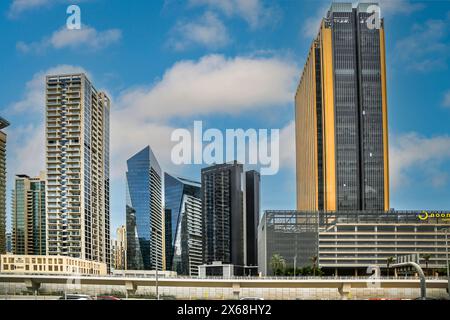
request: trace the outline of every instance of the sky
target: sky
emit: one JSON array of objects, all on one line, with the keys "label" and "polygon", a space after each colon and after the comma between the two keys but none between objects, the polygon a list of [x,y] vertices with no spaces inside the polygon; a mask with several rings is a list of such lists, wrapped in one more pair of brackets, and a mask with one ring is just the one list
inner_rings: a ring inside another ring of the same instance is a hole
[{"label": "sky", "polygon": [[[126,160],[146,146],[151,146],[163,169],[171,173],[199,180],[201,165],[174,165],[170,156],[174,143],[169,138],[177,127],[192,130],[194,121],[202,121],[204,129],[280,129],[280,171],[275,175],[261,177],[261,209],[295,209],[294,94],[311,42],[331,1],[269,0],[156,0],[152,1],[92,0],[3,0],[0,4],[1,49],[0,54],[0,115],[8,120],[7,174],[8,226],[11,219],[11,195],[15,173],[36,176],[45,169],[44,132],[45,95],[44,78],[46,74],[85,72],[98,90],[105,90],[112,99],[111,120],[111,228],[113,238],[116,228],[125,223],[125,182]],[[380,4],[385,23],[386,41],[391,194],[391,207],[401,210],[408,209],[450,210],[450,1],[435,1],[383,0]],[[82,29],[71,32],[65,29],[69,4],[77,4],[81,10]]]}]

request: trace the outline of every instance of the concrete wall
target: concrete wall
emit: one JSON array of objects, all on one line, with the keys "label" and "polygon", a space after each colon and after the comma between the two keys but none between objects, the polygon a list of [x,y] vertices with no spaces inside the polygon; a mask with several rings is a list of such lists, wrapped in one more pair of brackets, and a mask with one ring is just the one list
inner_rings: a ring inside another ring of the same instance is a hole
[{"label": "concrete wall", "polygon": [[[276,299],[286,300],[301,299],[338,300],[343,299],[337,289],[319,288],[240,288],[239,293],[231,288],[213,288],[191,287],[160,287],[159,292],[161,296],[172,296],[178,299],[235,299],[241,297],[261,297],[267,300]],[[124,286],[75,285],[46,285],[42,286],[39,291],[39,295],[46,296],[53,294],[59,294],[67,290],[67,293],[80,293],[94,295],[102,295],[107,294],[116,295],[120,292],[124,297],[126,294],[126,290]],[[370,288],[353,288],[349,290],[348,299],[390,298],[393,299],[414,299],[420,296],[420,290],[417,288],[394,288],[390,289]],[[28,291],[24,284],[0,283],[0,299],[23,294]],[[440,298],[449,297],[445,289],[427,289],[427,296],[433,298]],[[138,287],[134,297],[139,296],[144,296],[148,297],[155,294],[155,287]]]}]

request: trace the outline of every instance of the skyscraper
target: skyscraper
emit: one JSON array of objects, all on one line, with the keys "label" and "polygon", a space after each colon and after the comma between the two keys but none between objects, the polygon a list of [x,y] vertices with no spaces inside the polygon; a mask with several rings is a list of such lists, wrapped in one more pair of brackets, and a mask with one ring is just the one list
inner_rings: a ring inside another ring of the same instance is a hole
[{"label": "skyscraper", "polygon": [[12,253],[12,234],[8,232],[7,234],[6,232],[6,253]]},{"label": "skyscraper", "polygon": [[203,257],[202,236],[203,224],[202,226],[201,184],[190,180],[179,177],[175,177],[165,172],[164,178],[165,198],[165,215],[166,259],[166,269],[175,271],[179,274],[190,275],[198,275],[198,267],[202,262]]},{"label": "skyscraper", "polygon": [[27,255],[46,255],[46,221],[45,198],[45,173],[41,173],[40,177],[32,178],[26,175],[17,175],[15,181],[15,186],[13,191],[12,206],[12,250],[14,254]]},{"label": "skyscraper", "polygon": [[127,235],[126,232],[126,227],[122,225],[116,230],[116,239],[114,242],[114,246],[115,250],[114,255],[114,268],[117,270],[125,270],[127,265],[126,262],[126,247],[127,249],[126,240]]},{"label": "skyscraper", "polygon": [[389,175],[387,109],[384,23],[381,18],[379,26],[374,23],[373,4],[360,4],[354,9],[351,3],[334,3],[321,23],[318,35],[313,41],[295,97],[296,109],[297,204],[298,210],[324,210],[328,211],[345,210],[389,210]]},{"label": "skyscraper", "polygon": [[127,226],[127,262],[129,270],[164,270],[165,266],[164,257],[165,257],[164,238],[164,218],[162,198],[162,172],[157,160],[149,146],[147,146],[132,157],[127,162],[127,170],[126,174],[127,186],[127,199],[126,204]]},{"label": "skyscraper", "polygon": [[244,216],[242,182],[243,166],[235,161],[230,163],[215,165],[202,169],[201,173],[202,193],[203,238],[204,258],[204,263],[211,263],[217,261],[227,264],[232,264],[238,266],[244,266],[244,235],[243,224]]},{"label": "skyscraper", "polygon": [[7,137],[6,133],[2,131],[5,127],[9,126],[9,122],[4,119],[5,118],[0,117],[0,254],[6,253],[6,147]]},{"label": "skyscraper", "polygon": [[257,249],[257,240],[259,219],[260,207],[260,174],[255,170],[245,172],[245,202],[246,208],[245,212],[246,218],[245,236],[246,240],[246,266],[258,266],[257,257],[258,252]]},{"label": "skyscraper", "polygon": [[96,90],[85,74],[71,74],[46,76],[46,151],[47,189],[48,255],[62,255],[105,263],[110,267],[110,249],[109,166],[109,129],[110,101],[106,94]]}]

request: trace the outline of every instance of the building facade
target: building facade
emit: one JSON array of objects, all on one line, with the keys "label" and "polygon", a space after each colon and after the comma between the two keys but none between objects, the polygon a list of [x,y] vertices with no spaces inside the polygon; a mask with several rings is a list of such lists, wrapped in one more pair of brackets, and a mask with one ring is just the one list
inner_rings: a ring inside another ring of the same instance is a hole
[{"label": "building facade", "polygon": [[216,165],[202,169],[201,173],[202,193],[202,199],[203,233],[204,263],[208,264],[214,262],[220,261],[224,264],[232,264],[238,266],[244,266],[244,231],[243,227],[244,219],[243,192],[242,185],[243,166],[235,161],[231,163]]},{"label": "building facade", "polygon": [[245,204],[246,208],[245,213],[245,240],[246,266],[258,266],[257,257],[257,243],[258,229],[260,214],[260,174],[255,170],[245,172]]},{"label": "building facade", "polygon": [[280,255],[285,261],[287,268],[302,268],[311,266],[311,258],[318,255],[318,217],[317,213],[306,213],[302,215],[296,211],[283,211],[266,211],[261,219],[258,231],[258,270],[263,275],[274,275],[271,265],[272,258],[276,255]]},{"label": "building facade", "polygon": [[127,202],[126,206],[127,222],[127,264],[129,270],[165,270],[165,265],[164,222],[162,180],[162,171],[157,160],[149,146],[147,146],[132,157],[127,162],[127,170],[126,174],[127,188]]},{"label": "building facade", "polygon": [[3,129],[9,126],[9,122],[0,116],[0,254],[6,253],[6,150],[7,136]]},{"label": "building facade", "polygon": [[46,255],[46,234],[45,183],[45,173],[41,173],[40,177],[32,178],[26,175],[17,175],[15,179],[15,185],[12,198],[12,253],[19,255]]},{"label": "building facade", "polygon": [[166,269],[175,271],[179,274],[188,275],[198,275],[198,267],[202,262],[203,257],[202,238],[202,233],[203,229],[202,222],[201,185],[200,183],[179,177],[175,177],[165,172],[164,178],[165,200],[165,221]]},{"label": "building facade", "polygon": [[[379,266],[383,274],[387,273],[387,259],[391,257],[395,259],[401,256],[419,254],[419,263],[426,274],[431,275],[432,271],[446,272],[446,255],[450,247],[446,237],[445,229],[450,229],[450,213],[436,212],[425,216],[425,211],[400,211],[383,213],[366,211],[364,212],[342,212],[338,215],[333,213],[324,213],[319,234],[319,263],[322,269],[328,274],[347,275],[366,275],[368,266]],[[394,270],[389,274],[394,276]],[[425,260],[428,255],[430,260]]]},{"label": "building facade", "polygon": [[12,253],[12,235],[9,231],[7,234],[6,232],[6,253]]},{"label": "building facade", "polygon": [[[389,258],[396,259],[401,256],[419,254],[420,264],[427,274],[431,274],[431,270],[443,273],[446,269],[446,255],[450,247],[450,243],[445,230],[450,228],[450,213],[441,212],[427,213],[423,211],[391,211],[387,212],[371,211],[354,211],[350,210],[335,212],[300,211],[266,211],[259,228],[259,245],[260,271],[265,275],[273,274],[270,264],[271,257],[275,254],[279,254],[284,257],[287,266],[292,267],[294,263],[294,258],[297,257],[297,266],[311,266],[311,257],[317,257],[318,265],[326,275],[365,275],[369,266],[378,266],[383,274],[387,274],[387,263]],[[389,274],[394,276],[394,270]]]},{"label": "building facade", "polygon": [[85,74],[71,74],[46,76],[46,127],[47,215],[48,254],[65,256],[103,263],[110,267],[110,251],[109,162],[109,133],[110,101],[106,94],[96,90]]},{"label": "building facade", "polygon": [[126,247],[127,249],[126,241],[127,235],[126,231],[126,227],[123,225],[116,229],[116,239],[114,242],[114,269],[119,270],[126,270],[127,265],[126,258]]},{"label": "building facade", "polygon": [[333,3],[325,18],[321,22],[318,35],[313,42],[302,73],[295,99],[297,195],[297,209],[334,211],[345,210],[372,210],[385,211],[389,210],[389,173],[385,43],[383,19],[378,27],[371,24],[372,14],[370,4],[360,4],[354,9],[351,3]]},{"label": "building facade", "polygon": [[17,255],[9,254],[0,256],[0,270],[5,273],[22,274],[33,274],[56,275],[107,275],[107,265],[103,263],[65,256],[45,255]]}]

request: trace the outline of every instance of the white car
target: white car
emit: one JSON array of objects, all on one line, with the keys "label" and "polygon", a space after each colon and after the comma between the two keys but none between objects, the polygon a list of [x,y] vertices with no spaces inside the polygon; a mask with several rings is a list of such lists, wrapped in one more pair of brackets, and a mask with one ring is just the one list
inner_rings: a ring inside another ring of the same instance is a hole
[{"label": "white car", "polygon": [[59,300],[94,300],[91,296],[87,295],[79,294],[67,294],[59,298]]}]

